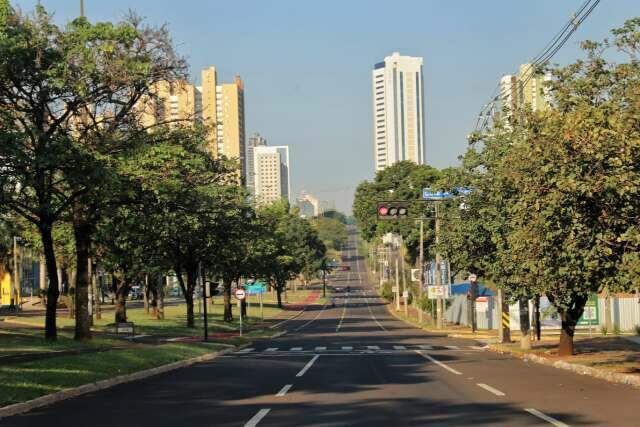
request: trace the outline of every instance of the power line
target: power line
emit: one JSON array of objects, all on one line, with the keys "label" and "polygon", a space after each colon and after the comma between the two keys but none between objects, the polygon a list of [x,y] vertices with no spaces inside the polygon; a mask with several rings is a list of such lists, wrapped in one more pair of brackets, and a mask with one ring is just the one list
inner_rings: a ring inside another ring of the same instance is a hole
[{"label": "power line", "polygon": [[[578,10],[573,14],[571,18],[556,34],[545,46],[539,53],[530,60],[528,68],[523,72],[527,77],[519,82],[516,79],[516,83],[521,83],[524,87],[535,74],[537,69],[546,64],[566,43],[573,34],[592,12],[601,0],[586,0]],[[495,104],[509,92],[514,89],[510,86],[500,90],[500,81],[494,90],[488,103],[483,106],[478,115],[474,131],[484,131],[488,125],[495,108]]]}]

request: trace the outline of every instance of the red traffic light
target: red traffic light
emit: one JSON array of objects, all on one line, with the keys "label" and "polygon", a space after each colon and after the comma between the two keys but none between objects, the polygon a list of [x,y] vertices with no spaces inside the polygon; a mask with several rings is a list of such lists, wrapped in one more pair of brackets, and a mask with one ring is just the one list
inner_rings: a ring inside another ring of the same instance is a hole
[{"label": "red traffic light", "polygon": [[408,217],[408,213],[407,202],[397,202],[378,202],[378,207],[377,211],[378,215],[378,219],[403,219]]}]

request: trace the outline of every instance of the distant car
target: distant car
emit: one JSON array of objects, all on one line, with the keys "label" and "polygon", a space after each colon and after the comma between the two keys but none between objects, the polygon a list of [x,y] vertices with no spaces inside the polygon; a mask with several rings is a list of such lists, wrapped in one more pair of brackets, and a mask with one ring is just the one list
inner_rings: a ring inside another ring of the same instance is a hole
[{"label": "distant car", "polygon": [[347,271],[351,270],[351,267],[347,265],[342,265],[337,268],[338,271]]},{"label": "distant car", "polygon": [[337,293],[342,292],[343,292],[343,288],[341,287],[333,287],[333,291]]},{"label": "distant car", "polygon": [[143,293],[142,289],[138,286],[133,286],[129,292],[129,298],[133,300],[143,299]]},{"label": "distant car", "polygon": [[175,287],[177,288],[173,288],[169,291],[169,295],[173,297],[177,297],[181,296],[181,292],[180,288],[179,288]]}]

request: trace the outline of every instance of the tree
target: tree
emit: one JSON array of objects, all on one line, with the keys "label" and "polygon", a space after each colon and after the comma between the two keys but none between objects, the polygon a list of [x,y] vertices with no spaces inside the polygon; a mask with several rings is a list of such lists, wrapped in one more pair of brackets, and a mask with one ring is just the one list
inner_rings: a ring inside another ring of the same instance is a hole
[{"label": "tree", "polygon": [[311,222],[317,232],[319,237],[323,242],[325,246],[337,250],[341,250],[343,245],[346,243],[348,238],[346,225],[342,222],[336,219],[329,217],[318,217],[311,220]]}]

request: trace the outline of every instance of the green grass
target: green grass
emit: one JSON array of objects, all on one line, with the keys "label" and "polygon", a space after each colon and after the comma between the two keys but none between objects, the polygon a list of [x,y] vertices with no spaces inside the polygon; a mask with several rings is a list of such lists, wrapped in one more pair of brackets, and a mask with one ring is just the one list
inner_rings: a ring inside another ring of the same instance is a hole
[{"label": "green grass", "polygon": [[54,342],[47,341],[43,337],[42,331],[37,329],[0,329],[0,356],[6,356],[37,352],[52,352],[68,350],[99,348],[108,348],[120,342],[116,340],[106,339],[97,339],[82,342],[74,341],[71,333],[62,331],[59,334],[58,340]]},{"label": "green grass", "polygon": [[[165,319],[159,321],[150,314],[145,313],[143,308],[127,309],[127,317],[128,321],[134,322],[136,334],[160,335],[169,337],[176,336],[192,336],[202,334],[203,322],[202,306],[199,308],[197,302],[194,306],[195,328],[186,328],[186,303],[182,303],[165,307]],[[209,304],[207,308],[208,312],[208,327],[211,334],[228,331],[235,331],[239,328],[238,308],[234,301],[233,311],[234,321],[230,323],[223,322],[223,306],[221,297],[216,297],[213,305]],[[251,296],[249,301],[248,316],[244,320],[245,328],[261,321],[257,296]],[[265,319],[273,317],[282,311],[277,306],[276,296],[268,293],[263,295],[263,307]],[[109,311],[103,311],[101,319],[95,321],[94,330],[99,331],[113,331],[114,313],[112,309]],[[299,290],[294,293],[290,291],[287,296],[288,303],[293,304],[300,302],[307,298],[312,291]],[[12,319],[44,327],[44,316],[35,316]],[[76,320],[66,317],[57,317],[58,328],[72,328]]]},{"label": "green grass", "polygon": [[93,382],[146,369],[206,354],[221,349],[219,345],[202,343],[182,344],[152,345],[136,348],[60,357],[16,364],[6,364],[0,368],[0,406],[7,405],[32,399],[47,394]]}]

